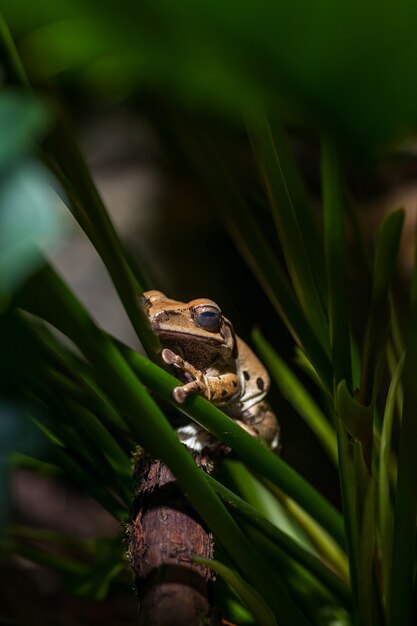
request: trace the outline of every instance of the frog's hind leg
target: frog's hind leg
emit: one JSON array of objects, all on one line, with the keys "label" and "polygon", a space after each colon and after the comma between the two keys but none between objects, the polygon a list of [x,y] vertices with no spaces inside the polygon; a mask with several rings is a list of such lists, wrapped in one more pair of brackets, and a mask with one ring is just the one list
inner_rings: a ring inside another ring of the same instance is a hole
[{"label": "frog's hind leg", "polygon": [[235,420],[241,427],[252,435],[263,441],[274,451],[278,451],[280,446],[280,428],[276,417],[267,402],[262,401],[243,411],[239,419]]},{"label": "frog's hind leg", "polygon": [[192,393],[196,393],[204,397],[206,394],[206,387],[199,380],[195,380],[180,386],[175,387],[172,393],[174,398],[177,402],[181,404],[185,402],[186,398]]}]

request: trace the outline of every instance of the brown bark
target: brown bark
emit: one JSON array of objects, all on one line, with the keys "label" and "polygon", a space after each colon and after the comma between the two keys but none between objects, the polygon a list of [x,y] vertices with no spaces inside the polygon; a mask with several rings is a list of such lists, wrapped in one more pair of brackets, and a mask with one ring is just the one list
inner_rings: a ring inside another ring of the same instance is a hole
[{"label": "brown bark", "polygon": [[[211,615],[208,593],[208,586],[213,577],[210,570],[194,563],[192,559],[195,555],[207,558],[213,558],[213,537],[202,524],[178,488],[174,477],[168,468],[158,460],[144,454],[136,465],[137,488],[133,514],[127,529],[127,535],[130,560],[140,601],[139,625],[144,626],[201,626],[201,624],[218,624]],[[207,471],[209,463],[205,458],[198,455],[195,462]]]}]

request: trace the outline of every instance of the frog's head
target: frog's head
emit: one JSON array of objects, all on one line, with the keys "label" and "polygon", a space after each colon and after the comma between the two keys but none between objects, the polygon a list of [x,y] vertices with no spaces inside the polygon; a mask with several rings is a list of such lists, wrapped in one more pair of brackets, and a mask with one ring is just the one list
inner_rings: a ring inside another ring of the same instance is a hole
[{"label": "frog's head", "polygon": [[211,300],[203,298],[196,299],[186,303],[167,298],[161,291],[146,291],[142,297],[142,305],[149,319],[152,328],[158,337],[163,347],[179,348],[184,355],[194,352],[197,347],[200,354],[205,351],[213,357],[221,357],[226,358],[236,353],[236,341],[232,325],[222,314],[218,305]]}]

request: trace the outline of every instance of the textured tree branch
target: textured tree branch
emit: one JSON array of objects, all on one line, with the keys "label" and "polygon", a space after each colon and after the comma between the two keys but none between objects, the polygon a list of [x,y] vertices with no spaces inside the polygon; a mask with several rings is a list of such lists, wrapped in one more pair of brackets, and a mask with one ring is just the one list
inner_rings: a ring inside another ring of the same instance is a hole
[{"label": "textured tree branch", "polygon": [[[146,454],[142,454],[136,464],[135,473],[137,484],[132,516],[127,528],[128,551],[140,602],[139,625],[144,626],[199,626],[203,623],[212,626],[220,623],[213,615],[209,600],[209,584],[214,576],[210,570],[193,562],[195,556],[213,558],[213,537],[202,524],[177,486],[171,471],[162,463]],[[195,455],[196,463],[206,471],[211,471],[211,462],[207,457]]]}]

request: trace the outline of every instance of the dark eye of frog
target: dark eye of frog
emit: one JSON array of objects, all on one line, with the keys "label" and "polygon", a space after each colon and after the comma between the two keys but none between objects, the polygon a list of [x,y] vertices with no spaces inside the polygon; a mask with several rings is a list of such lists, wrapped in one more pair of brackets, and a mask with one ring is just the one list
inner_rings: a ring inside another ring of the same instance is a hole
[{"label": "dark eye of frog", "polygon": [[219,308],[213,305],[201,305],[194,307],[192,311],[194,320],[197,326],[201,327],[203,329],[214,333],[220,330],[222,316]]}]

